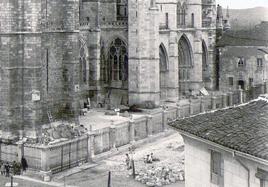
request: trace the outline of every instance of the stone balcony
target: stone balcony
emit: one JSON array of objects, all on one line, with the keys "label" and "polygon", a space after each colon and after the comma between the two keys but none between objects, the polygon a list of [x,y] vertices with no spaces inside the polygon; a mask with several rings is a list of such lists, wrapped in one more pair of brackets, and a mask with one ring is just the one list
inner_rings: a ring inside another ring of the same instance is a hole
[{"label": "stone balcony", "polygon": [[159,30],[168,30],[169,28],[168,24],[164,23],[161,23],[159,26]]},{"label": "stone balcony", "polygon": [[42,22],[42,24],[41,24],[44,31],[53,31],[51,32],[57,31],[61,32],[64,31],[70,31],[77,30],[77,25],[75,24],[69,23],[71,22],[57,21],[44,21],[46,22]]},{"label": "stone balcony", "polygon": [[126,20],[121,20],[117,21],[107,21],[101,24],[101,28],[113,28],[111,29],[122,28],[120,29],[125,28],[123,29],[127,28],[128,28],[128,21]]},{"label": "stone balcony", "polygon": [[80,20],[79,27],[80,25],[80,30],[83,29],[88,29],[92,28],[92,23],[91,25],[89,21],[85,21],[81,20],[83,21]]}]

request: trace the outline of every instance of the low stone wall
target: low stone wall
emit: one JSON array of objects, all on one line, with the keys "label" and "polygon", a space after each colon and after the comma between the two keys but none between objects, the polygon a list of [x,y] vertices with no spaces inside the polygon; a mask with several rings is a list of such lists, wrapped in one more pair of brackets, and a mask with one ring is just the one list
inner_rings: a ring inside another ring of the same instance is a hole
[{"label": "low stone wall", "polygon": [[18,159],[18,147],[17,145],[7,144],[0,143],[0,160],[7,161],[7,162],[11,162],[15,160],[17,161]]},{"label": "low stone wall", "polygon": [[52,173],[56,173],[73,167],[77,165],[82,162],[87,162],[89,158],[89,149],[90,151],[89,142],[89,138],[86,134],[86,136],[77,138],[74,140],[69,141],[60,143],[56,145],[42,146],[16,143],[18,144],[12,144],[0,143],[1,152],[0,150],[1,156],[1,160],[11,162],[16,161],[20,162],[22,154],[27,161],[29,168],[39,171],[49,172]]},{"label": "low stone wall", "polygon": [[262,85],[250,92],[240,90],[221,95],[198,98],[199,99],[192,99],[187,103],[180,105],[169,106],[168,108],[156,110],[153,112],[136,117],[132,120],[130,117],[129,121],[118,124],[111,123],[111,127],[95,130],[82,137],[55,145],[47,146],[36,146],[25,144],[8,145],[4,143],[0,143],[0,160],[12,162],[14,160],[20,161],[22,155],[24,155],[28,162],[29,167],[39,171],[50,173],[54,173],[62,171],[78,165],[80,163],[89,161],[97,155],[104,153],[122,146],[130,144],[136,141],[144,139],[156,134],[163,132],[167,129],[168,121],[197,114],[208,111],[235,105],[245,102],[255,98],[259,95],[267,92],[268,86],[267,85]]}]

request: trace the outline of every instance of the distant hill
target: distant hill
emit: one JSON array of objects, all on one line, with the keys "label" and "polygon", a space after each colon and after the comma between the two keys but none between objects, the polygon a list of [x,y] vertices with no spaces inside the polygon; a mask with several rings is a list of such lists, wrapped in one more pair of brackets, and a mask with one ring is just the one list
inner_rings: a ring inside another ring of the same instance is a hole
[{"label": "distant hill", "polygon": [[[254,27],[254,26],[258,24],[262,21],[268,21],[268,8],[262,7],[255,7],[257,8],[243,9],[231,9],[229,10],[230,14],[230,22],[233,30],[249,29]],[[224,16],[225,17],[226,15],[226,9],[223,10]]]}]

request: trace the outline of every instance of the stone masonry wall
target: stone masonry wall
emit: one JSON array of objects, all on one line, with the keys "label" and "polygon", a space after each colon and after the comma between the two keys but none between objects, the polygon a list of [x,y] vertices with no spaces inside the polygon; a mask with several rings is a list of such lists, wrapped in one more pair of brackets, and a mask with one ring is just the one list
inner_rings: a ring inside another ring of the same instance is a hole
[{"label": "stone masonry wall", "polygon": [[[12,1],[4,0],[0,2],[0,51],[1,55],[0,59],[1,75],[3,82],[0,87],[1,91],[1,101],[0,105],[1,109],[1,128],[4,132],[6,138],[10,138],[10,134],[23,136],[24,132],[26,136],[35,137],[38,130],[42,124],[48,121],[46,105],[52,110],[52,115],[56,114],[63,108],[58,103],[70,103],[71,108],[75,108],[74,100],[75,96],[74,89],[75,85],[80,83],[77,80],[79,72],[78,65],[78,43],[79,7],[78,0],[71,0],[57,1],[49,0],[45,1],[37,0],[22,0]],[[66,70],[66,80],[63,80],[63,70]]]},{"label": "stone masonry wall", "polygon": [[[253,80],[252,85],[263,84],[268,78],[268,69],[267,60],[264,52],[258,50],[259,48],[267,51],[267,47],[259,47],[257,48],[253,46],[251,47],[228,46],[221,49],[220,64],[220,90],[226,90],[230,89],[233,90],[238,88],[238,81],[241,80],[245,82],[245,89],[249,89],[250,85],[249,79],[252,78]],[[238,65],[239,57],[244,58],[244,65],[238,68]],[[257,67],[257,58],[261,58],[263,62],[263,66]],[[230,85],[229,78],[233,78],[233,85]]]}]

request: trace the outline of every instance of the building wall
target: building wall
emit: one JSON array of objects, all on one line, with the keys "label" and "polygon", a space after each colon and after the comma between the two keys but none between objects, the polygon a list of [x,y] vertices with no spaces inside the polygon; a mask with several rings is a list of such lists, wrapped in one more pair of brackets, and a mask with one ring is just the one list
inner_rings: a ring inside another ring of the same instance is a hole
[{"label": "building wall", "polygon": [[[219,186],[211,183],[211,150],[216,151],[222,154],[223,161],[224,185],[226,187],[246,187],[248,184],[248,174],[244,167],[235,159],[231,153],[227,152],[192,139],[184,136],[185,148],[185,187],[214,187]],[[257,173],[257,168],[259,168],[267,171],[268,166],[263,165],[253,161],[247,159],[239,158],[250,170],[250,187],[260,187],[260,179],[256,178],[255,174]]]},{"label": "building wall", "polygon": [[[241,80],[245,82],[245,89],[248,89],[250,85],[249,79],[252,78],[253,80],[252,85],[262,84],[263,82],[267,81],[268,68],[266,54],[258,49],[267,50],[267,47],[243,46],[227,46],[220,49],[220,71],[219,69],[220,77],[219,81],[220,85],[220,90],[227,90],[229,89],[233,90],[238,88],[238,81]],[[261,58],[263,62],[263,66],[258,68],[257,63],[257,58]],[[239,59],[240,57],[244,58],[244,65],[241,67],[238,66]],[[233,77],[233,86],[229,84],[229,77]]]},{"label": "building wall", "polygon": [[[193,62],[193,67],[190,71],[189,89],[196,91],[204,86],[208,89],[214,89],[215,77],[214,55],[216,16],[216,7],[214,1],[208,2],[199,0],[183,1],[172,0],[167,2],[162,0],[152,1],[136,1],[128,0],[128,20],[117,20],[116,1],[101,1],[95,2],[87,1],[83,1],[81,21],[88,20],[88,27],[91,31],[86,30],[82,31],[84,36],[88,35],[88,45],[89,52],[93,58],[100,59],[101,53],[95,48],[100,43],[106,53],[109,49],[109,42],[118,37],[127,41],[129,56],[129,69],[128,92],[128,96],[129,104],[142,104],[147,101],[151,101],[156,104],[161,100],[177,100],[179,96],[179,89],[178,43],[182,35],[185,36],[189,42],[189,46],[191,50]],[[162,79],[159,70],[159,47],[161,43],[164,46],[167,53],[168,65],[168,70]],[[177,25],[177,3],[181,4],[185,3],[187,7],[186,12],[186,22],[185,26],[181,26]],[[93,88],[98,91],[93,93],[92,97],[99,102],[105,98],[105,86],[99,81]],[[206,73],[202,72],[202,41],[207,45],[207,65]],[[94,29],[99,29],[98,38],[101,40],[95,40],[95,33]],[[208,24],[204,26],[203,21],[205,18],[209,18]],[[194,25],[192,25],[192,12],[194,15]],[[97,72],[100,67],[95,66]],[[160,91],[160,78],[162,82]],[[99,78],[95,78],[97,83]],[[92,49],[96,52],[90,52]],[[97,60],[94,64],[98,64]],[[206,11],[207,14],[202,13]],[[96,25],[97,21],[99,25]]]},{"label": "building wall", "polygon": [[41,37],[39,33],[41,26],[40,22],[41,18],[41,1],[33,1],[29,0],[25,1],[7,1],[5,0],[0,3],[0,9],[1,13],[0,20],[1,25],[0,30],[0,43],[1,53],[0,57],[1,77],[3,84],[1,84],[1,126],[7,131],[13,131],[17,135],[22,135],[22,130],[27,129],[25,130],[33,131],[33,126],[40,123],[40,115],[41,113],[40,104],[32,101],[32,90],[41,90],[41,81],[40,77],[41,73],[41,63],[39,59],[41,59]]},{"label": "building wall", "polygon": [[[42,124],[48,122],[47,111],[51,110],[53,117],[62,117],[62,110],[68,102],[74,108],[74,85],[79,83],[76,79],[78,71],[76,68],[78,54],[76,49],[78,49],[78,37],[77,31],[79,23],[78,15],[79,5],[77,0],[68,1],[66,0],[60,2],[49,0],[45,1],[37,0],[23,0],[13,1],[3,0],[0,4],[0,21],[1,25],[0,30],[0,51],[1,55],[0,59],[1,75],[2,82],[1,87],[1,124],[3,130],[6,138],[12,134],[15,135],[35,137]],[[63,81],[63,70],[66,70],[68,80]],[[34,100],[34,95],[39,95],[40,99]]]},{"label": "building wall", "polygon": [[[0,52],[1,78],[2,82],[1,86],[1,126],[15,134],[28,130],[30,136],[34,136],[42,124],[49,122],[47,112],[51,112],[53,119],[64,119],[75,121],[81,107],[81,101],[89,97],[98,103],[103,103],[111,87],[118,87],[103,84],[101,80],[100,60],[102,46],[106,57],[111,41],[118,37],[128,45],[128,78],[127,85],[122,89],[114,92],[114,99],[119,93],[128,98],[126,104],[139,104],[143,106],[145,102],[149,101],[159,106],[161,100],[170,100],[177,101],[180,95],[179,90],[178,44],[181,37],[185,37],[189,43],[193,59],[193,67],[190,71],[189,89],[197,90],[205,85],[211,89],[213,76],[209,78],[208,84],[204,84],[202,69],[202,40],[208,45],[210,72],[213,72],[213,53],[215,26],[202,27],[203,5],[201,0],[195,0],[187,1],[186,24],[183,28],[177,25],[177,3],[182,1],[172,0],[167,2],[162,0],[154,1],[140,1],[128,0],[128,19],[117,20],[116,0],[105,1],[69,0],[58,1],[54,0],[23,0],[13,1],[3,0],[0,4],[0,33]],[[169,69],[162,80],[160,73],[159,60],[159,47],[161,43],[165,47]],[[80,48],[84,41],[85,45],[87,81],[81,81]],[[168,13],[168,28],[161,27],[166,21],[166,13]],[[33,101],[32,97],[35,93],[40,94],[40,99]],[[191,13],[195,13],[193,26],[191,22]],[[215,3],[210,3],[208,7],[215,7]],[[163,83],[160,89],[160,77]],[[113,105],[120,105],[119,101]]]}]

